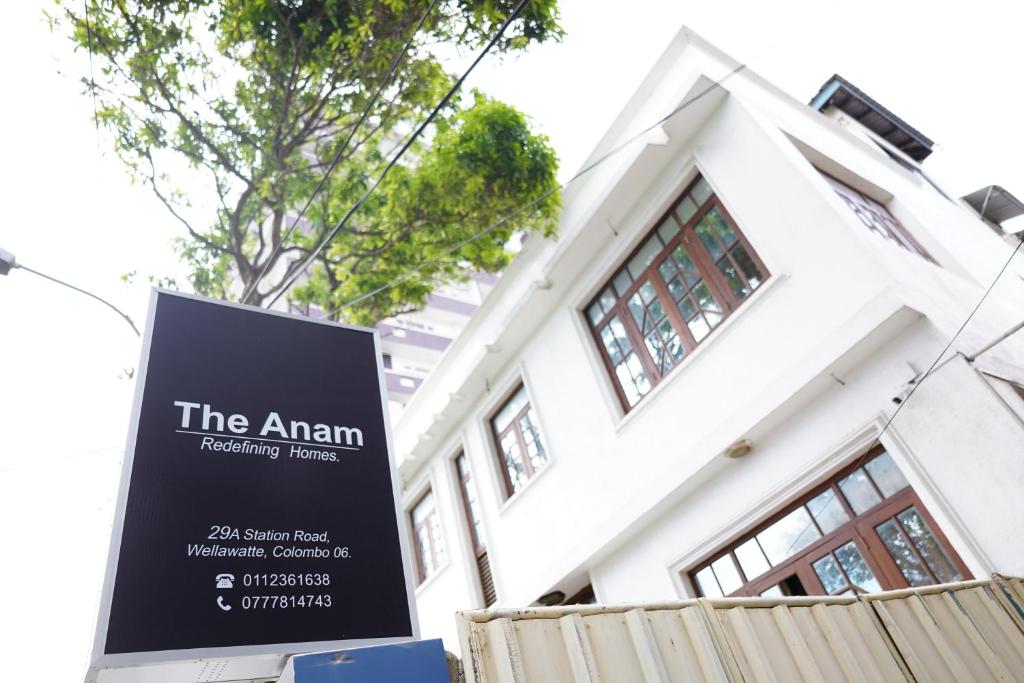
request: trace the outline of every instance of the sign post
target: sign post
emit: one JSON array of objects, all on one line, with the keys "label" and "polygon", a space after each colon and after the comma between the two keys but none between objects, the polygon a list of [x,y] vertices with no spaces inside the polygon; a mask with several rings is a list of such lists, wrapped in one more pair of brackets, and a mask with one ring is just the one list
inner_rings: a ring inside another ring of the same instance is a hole
[{"label": "sign post", "polygon": [[403,530],[377,332],[155,289],[149,313],[89,677],[90,681],[119,681],[124,668],[149,665],[153,672],[166,669],[169,680],[203,666],[202,680],[237,680],[278,674],[287,654],[408,641],[418,637],[408,541]]}]

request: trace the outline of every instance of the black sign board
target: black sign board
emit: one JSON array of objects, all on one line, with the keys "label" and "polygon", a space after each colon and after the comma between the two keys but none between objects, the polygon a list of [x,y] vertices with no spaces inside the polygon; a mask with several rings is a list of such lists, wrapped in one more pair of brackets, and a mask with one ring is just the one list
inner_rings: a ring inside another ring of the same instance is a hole
[{"label": "black sign board", "polygon": [[212,648],[220,655],[298,652],[345,645],[396,642],[417,636],[407,542],[402,531],[376,332],[158,290],[154,294],[143,352],[94,653],[94,667],[205,655]]}]

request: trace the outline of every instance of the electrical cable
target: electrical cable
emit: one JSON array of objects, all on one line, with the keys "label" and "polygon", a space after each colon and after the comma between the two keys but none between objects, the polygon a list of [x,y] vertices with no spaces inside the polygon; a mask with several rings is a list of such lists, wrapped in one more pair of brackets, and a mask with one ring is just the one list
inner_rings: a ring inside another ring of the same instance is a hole
[{"label": "electrical cable", "polygon": [[257,277],[244,291],[240,300],[243,304],[250,295],[255,292],[277,256],[293,233],[303,216],[322,189],[342,158],[343,154],[372,110],[384,89],[390,82],[429,15],[436,6],[439,0],[432,0],[420,18],[402,49],[394,59],[387,74],[378,86],[359,118],[338,150],[327,170],[283,237],[278,243],[264,264],[263,268]]},{"label": "electrical cable", "polygon": [[[985,291],[967,317],[926,371],[917,379],[905,398],[899,403],[896,409],[886,422],[876,438],[881,439],[898,414],[925,380],[930,376],[936,367],[970,322],[1006,271],[1024,244],[1024,235],[1020,240],[990,285]],[[861,466],[867,458],[867,453],[856,461],[855,467]]]},{"label": "electrical cable", "polygon": [[718,88],[727,80],[744,69],[746,64],[741,64],[697,94],[677,107],[661,118],[616,146],[582,169],[565,182],[549,190],[507,215],[449,249],[446,253],[425,262],[411,269],[408,274],[399,277],[391,282],[363,294],[329,311],[323,317],[328,318],[373,296],[394,287],[411,278],[414,273],[447,257],[473,242],[485,236],[539,203],[557,191],[563,190],[581,177],[593,170],[643,136],[664,123],[677,114]]},{"label": "electrical cable", "polygon": [[[1016,247],[1012,252],[990,285],[985,291],[967,317],[924,373],[917,379],[913,380],[913,385],[907,396],[900,401],[892,415],[888,418],[875,439],[879,442],[897,416],[924,381],[930,376],[948,351],[973,318],[996,285],[1002,277],[1024,244],[1024,236],[1022,236]],[[814,519],[801,531],[786,552],[787,558],[802,536],[815,524]],[[872,452],[869,450],[855,461],[850,469],[855,470],[864,465]]]},{"label": "electrical cable", "polygon": [[114,311],[126,321],[137,336],[142,336],[130,317],[111,303],[99,296],[88,291],[54,277],[35,270],[16,262],[12,267],[27,271],[43,278],[64,286],[84,294],[102,303]]},{"label": "electrical cable", "polygon": [[466,70],[449,90],[428,116],[405,141],[374,182],[346,213],[334,228],[305,260],[299,270],[294,273],[272,299],[266,308],[271,308],[290,288],[313,262],[320,253],[341,230],[346,224],[348,220],[368,199],[392,169],[461,87],[463,83],[496,43],[525,7],[529,0],[521,0],[495,34]]}]

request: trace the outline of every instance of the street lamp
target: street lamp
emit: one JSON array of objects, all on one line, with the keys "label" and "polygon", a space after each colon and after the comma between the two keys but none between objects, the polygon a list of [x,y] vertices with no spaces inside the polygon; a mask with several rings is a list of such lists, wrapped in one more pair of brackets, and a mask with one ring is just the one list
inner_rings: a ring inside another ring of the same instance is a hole
[{"label": "street lamp", "polygon": [[141,336],[136,326],[129,316],[108,301],[92,293],[63,281],[30,268],[17,262],[14,255],[0,248],[0,275],[7,275],[11,270],[20,269],[31,273],[84,294],[102,303],[114,311],[125,320],[137,336]]}]

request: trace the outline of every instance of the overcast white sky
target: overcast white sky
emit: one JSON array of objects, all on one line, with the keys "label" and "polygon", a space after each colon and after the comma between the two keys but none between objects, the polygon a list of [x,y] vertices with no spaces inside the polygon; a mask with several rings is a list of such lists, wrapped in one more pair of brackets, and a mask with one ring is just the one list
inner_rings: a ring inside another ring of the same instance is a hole
[{"label": "overcast white sky", "polygon": [[[565,41],[537,48],[517,60],[490,62],[476,74],[472,84],[525,110],[551,139],[563,161],[563,178],[572,174],[677,29],[684,23],[803,102],[834,72],[844,76],[941,145],[925,166],[958,196],[993,182],[1024,198],[1021,67],[1019,3],[978,0],[952,7],[952,3],[861,0],[843,5],[818,1],[676,2],[653,0],[562,0]],[[42,661],[46,680],[73,681],[84,673],[101,582],[118,473],[133,386],[118,375],[137,364],[138,340],[115,314],[87,298],[18,270],[0,281],[0,586],[4,586],[0,638],[7,680],[39,680]],[[141,323],[145,318],[147,287],[122,285],[121,273],[182,275],[169,242],[178,228],[144,189],[132,186],[90,123],[91,105],[72,76],[84,73],[83,57],[69,57],[62,38],[50,34],[41,19],[44,2],[8,2],[0,27],[5,103],[0,113],[0,138],[4,141],[0,177],[6,207],[0,225],[0,244],[25,264],[109,297]]]}]

